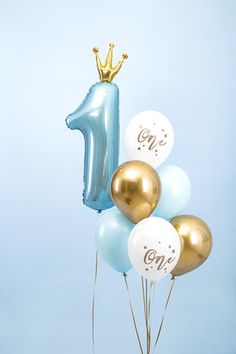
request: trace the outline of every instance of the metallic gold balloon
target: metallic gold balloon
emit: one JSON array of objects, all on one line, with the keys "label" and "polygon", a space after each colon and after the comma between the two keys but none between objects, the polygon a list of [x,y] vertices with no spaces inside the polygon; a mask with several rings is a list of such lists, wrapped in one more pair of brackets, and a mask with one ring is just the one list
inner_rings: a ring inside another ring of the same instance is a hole
[{"label": "metallic gold balloon", "polygon": [[179,276],[191,271],[200,266],[208,257],[211,251],[212,247],[212,235],[210,230],[205,222],[199,218],[194,216],[188,215],[182,215],[174,218],[169,221],[174,226],[180,237],[181,243],[181,252],[179,260],[176,266],[172,272],[171,272],[173,276]]},{"label": "metallic gold balloon", "polygon": [[137,223],[143,219],[151,215],[159,200],[160,196],[160,179],[155,169],[145,162],[139,161],[129,161],[120,166],[113,175],[111,182],[111,192],[112,198],[118,209],[130,220],[134,223]]}]

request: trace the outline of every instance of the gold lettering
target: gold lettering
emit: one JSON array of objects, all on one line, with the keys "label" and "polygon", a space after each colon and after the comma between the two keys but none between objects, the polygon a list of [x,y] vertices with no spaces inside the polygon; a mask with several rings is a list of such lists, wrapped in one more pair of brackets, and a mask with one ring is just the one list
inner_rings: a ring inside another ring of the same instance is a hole
[{"label": "gold lettering", "polygon": [[143,128],[138,135],[138,139],[137,137],[138,142],[142,143],[146,141],[149,143],[148,149],[151,150],[153,150],[157,145],[162,146],[166,145],[167,143],[162,139],[159,141],[157,141],[157,139],[156,135],[152,135],[150,131],[151,130],[147,128]]},{"label": "gold lettering", "polygon": [[175,257],[169,257],[167,260],[166,257],[163,255],[158,255],[156,250],[152,249],[150,249],[145,253],[144,258],[144,263],[148,265],[154,263],[154,261],[157,266],[157,270],[161,270],[168,264],[172,263],[175,259]]}]

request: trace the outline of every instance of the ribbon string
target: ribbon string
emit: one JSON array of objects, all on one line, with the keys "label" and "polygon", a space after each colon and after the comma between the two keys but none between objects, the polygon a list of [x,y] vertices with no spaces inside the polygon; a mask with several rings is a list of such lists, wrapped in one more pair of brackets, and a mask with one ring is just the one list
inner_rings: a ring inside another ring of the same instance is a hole
[{"label": "ribbon string", "polygon": [[93,292],[92,309],[92,353],[94,354],[95,352],[95,320],[96,296],[96,290],[97,280],[99,264],[99,260],[98,251],[96,251],[95,269],[94,278],[94,287]]},{"label": "ribbon string", "polygon": [[[142,292],[143,302],[144,314],[146,333],[146,353],[148,354],[150,353],[151,337],[151,325],[150,321],[151,313],[151,284],[153,283],[148,284],[148,280],[141,277],[142,285]],[[148,285],[150,285],[150,288],[148,292],[148,289]]]},{"label": "ribbon string", "polygon": [[149,280],[145,279],[145,294],[146,312],[145,314],[146,318],[146,332],[147,350],[147,354],[151,353],[150,352],[150,332],[149,315],[149,295],[150,295],[148,291],[148,281]]},{"label": "ribbon string", "polygon": [[148,325],[149,331],[149,354],[151,351],[151,346],[152,332],[151,328],[152,322],[152,311],[153,299],[155,287],[155,283],[154,281],[150,281],[149,286],[149,292],[148,309],[148,321],[149,327]]},{"label": "ribbon string", "polygon": [[175,282],[175,277],[172,277],[172,282],[167,298],[165,305],[165,306],[162,318],[157,335],[154,346],[153,350],[153,354],[155,350],[157,346],[157,345],[162,329],[166,313],[167,308],[169,303],[172,292]]},{"label": "ribbon string", "polygon": [[[156,283],[152,281],[149,282],[148,280],[141,277],[143,305],[145,323],[146,331],[146,354],[151,354],[151,338],[152,330],[151,326],[152,318],[152,308],[154,297]],[[95,321],[96,299],[96,290],[98,274],[99,264],[99,256],[96,250],[95,270],[94,277],[94,284],[92,304],[92,353],[95,354]],[[126,273],[123,273],[123,276],[128,296],[130,309],[133,323],[137,339],[141,354],[144,354],[144,352],[140,338],[139,332],[137,324],[133,305],[131,297]],[[152,353],[154,353],[158,343],[163,326],[167,309],[175,283],[175,277],[172,277],[172,281],[171,286],[169,290],[165,305],[164,310],[155,341],[153,348]]]},{"label": "ribbon string", "polygon": [[132,303],[131,297],[129,289],[128,280],[127,282],[127,277],[126,273],[123,273],[123,275],[127,292],[129,300],[130,309],[132,318],[135,331],[141,353],[144,354],[140,338],[135,316],[134,309]]}]

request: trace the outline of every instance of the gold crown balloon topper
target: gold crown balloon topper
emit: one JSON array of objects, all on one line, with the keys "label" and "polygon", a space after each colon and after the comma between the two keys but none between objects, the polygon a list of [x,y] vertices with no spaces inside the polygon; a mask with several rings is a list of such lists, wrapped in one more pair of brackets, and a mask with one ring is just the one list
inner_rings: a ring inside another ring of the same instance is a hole
[{"label": "gold crown balloon topper", "polygon": [[122,53],[122,58],[115,67],[112,66],[113,56],[113,52],[114,44],[110,42],[108,52],[105,64],[102,64],[99,54],[99,50],[97,47],[93,48],[93,52],[95,53],[96,57],[97,68],[99,73],[100,81],[102,82],[106,81],[107,82],[112,82],[115,76],[119,71],[123,64],[123,63],[128,57],[127,53]]}]

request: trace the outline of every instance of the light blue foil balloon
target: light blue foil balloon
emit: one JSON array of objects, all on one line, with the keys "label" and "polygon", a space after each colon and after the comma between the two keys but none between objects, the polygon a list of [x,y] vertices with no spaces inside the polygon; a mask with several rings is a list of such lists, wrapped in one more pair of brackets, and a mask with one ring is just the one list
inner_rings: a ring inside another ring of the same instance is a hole
[{"label": "light blue foil balloon", "polygon": [[117,271],[122,273],[126,273],[132,266],[128,254],[128,240],[130,233],[132,229],[135,225],[133,224],[120,213],[116,209],[109,211],[102,214],[96,228],[95,237],[97,249],[100,256],[107,264]]},{"label": "light blue foil balloon", "polygon": [[181,213],[186,206],[190,198],[191,194],[191,185],[189,177],[183,169],[177,166],[173,165],[168,165],[162,167],[158,169],[158,173],[160,178],[161,184],[161,196],[153,215],[158,216],[167,220],[172,218]]},{"label": "light blue foil balloon", "polygon": [[82,103],[76,111],[68,116],[66,120],[67,126],[71,129],[78,129],[83,133],[85,141],[84,176],[84,182],[83,201],[86,206],[99,211],[110,208],[114,205],[110,195],[110,182],[113,172],[118,168],[119,148],[119,92],[118,88],[115,84],[106,82],[95,83],[90,89],[89,92]]}]

